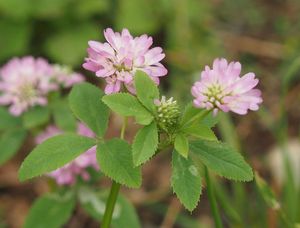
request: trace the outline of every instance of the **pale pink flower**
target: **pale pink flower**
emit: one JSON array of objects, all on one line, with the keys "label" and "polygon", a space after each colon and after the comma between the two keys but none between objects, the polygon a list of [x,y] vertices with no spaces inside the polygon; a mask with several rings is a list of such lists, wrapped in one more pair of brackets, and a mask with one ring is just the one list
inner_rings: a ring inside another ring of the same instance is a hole
[{"label": "pale pink flower", "polygon": [[255,111],[259,109],[259,104],[262,103],[261,92],[259,89],[253,89],[258,84],[259,80],[255,78],[255,74],[251,72],[244,75],[245,76],[240,77],[241,69],[241,64],[238,62],[232,62],[228,63],[226,59],[222,58],[223,59],[215,59],[211,70],[209,66],[206,66],[204,71],[202,71],[200,81],[195,82],[191,90],[192,94],[195,98],[193,101],[194,106],[198,108],[204,108],[209,110],[213,110],[215,116],[219,110],[226,112],[231,111],[241,115],[246,114],[250,110]]},{"label": "pale pink flower", "polygon": [[68,87],[83,80],[82,76],[78,74],[70,72],[66,72],[63,68],[51,65],[48,61],[42,58],[35,58],[31,56],[27,56],[22,58],[14,58],[0,69],[0,105],[8,105],[10,113],[16,116],[20,115],[31,107],[38,105],[43,106],[47,105],[48,101],[48,94],[52,91],[56,91],[63,87]]},{"label": "pale pink flower", "polygon": [[30,56],[26,57],[20,58],[15,58],[9,61],[0,71],[0,105],[10,105],[9,110],[12,114],[17,116],[32,106],[39,105],[43,106],[47,104],[47,99],[46,95],[51,91],[58,89],[57,84],[51,80],[52,72],[52,68],[50,64],[44,59],[40,58],[35,59]]},{"label": "pale pink flower", "polygon": [[[93,146],[88,150],[69,163],[60,168],[49,173],[48,176],[54,178],[58,185],[72,185],[76,182],[78,175],[84,180],[89,180],[90,178],[89,172],[86,169],[90,167],[96,170],[100,170],[96,158],[96,146]],[[45,131],[36,137],[36,143],[39,144],[45,140],[56,135],[63,133],[62,131],[55,126],[49,125]],[[93,137],[96,135],[92,131],[83,124],[78,122],[77,129],[77,134],[89,137]]]},{"label": "pale pink flower", "polygon": [[153,43],[152,37],[145,35],[137,37],[132,36],[127,29],[123,29],[121,33],[115,32],[109,28],[104,31],[104,35],[107,41],[107,42],[102,43],[95,41],[89,41],[88,55],[83,66],[86,69],[96,73],[96,76],[105,78],[107,84],[105,89],[105,93],[108,94],[119,92],[121,90],[121,86],[123,83],[130,92],[135,93],[135,90],[133,84],[133,79],[136,71],[139,70],[146,72],[149,76],[152,79],[159,85],[159,77],[167,75],[167,70],[160,62],[165,56],[161,47],[149,48]]}]

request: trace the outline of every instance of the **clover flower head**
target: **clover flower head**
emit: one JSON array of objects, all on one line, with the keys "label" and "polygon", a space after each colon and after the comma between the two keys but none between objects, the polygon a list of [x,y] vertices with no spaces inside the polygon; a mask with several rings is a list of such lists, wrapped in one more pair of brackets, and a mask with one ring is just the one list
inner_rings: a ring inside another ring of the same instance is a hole
[{"label": "clover flower head", "polygon": [[163,130],[167,131],[167,132],[173,128],[177,123],[179,116],[180,112],[179,111],[179,107],[176,100],[173,100],[173,97],[172,97],[168,99],[167,100],[165,96],[162,96],[161,100],[156,99],[155,101],[154,99],[154,103],[157,107],[157,121],[160,127]]},{"label": "clover flower head", "polygon": [[16,116],[20,115],[31,107],[38,105],[43,106],[47,105],[48,101],[47,96],[50,92],[59,90],[61,86],[64,87],[68,87],[83,80],[83,76],[73,73],[68,73],[52,65],[46,60],[42,58],[35,58],[31,56],[27,56],[22,58],[14,58],[11,60],[0,69],[0,105],[8,105],[10,113]]},{"label": "clover flower head", "polygon": [[194,106],[198,108],[204,108],[209,110],[213,110],[213,114],[216,115],[219,110],[226,112],[231,111],[241,115],[247,114],[248,110],[252,110],[255,111],[259,109],[259,104],[262,103],[261,92],[259,89],[253,89],[258,84],[259,80],[255,78],[255,74],[251,72],[244,75],[245,76],[240,77],[241,69],[241,64],[238,62],[232,62],[228,63],[226,59],[214,59],[212,70],[209,66],[206,66],[204,71],[201,72],[201,77],[199,81],[195,82],[191,90],[192,95],[195,97],[193,101]]},{"label": "clover flower head", "polygon": [[[90,178],[89,172],[86,169],[89,167],[99,171],[99,167],[97,163],[96,156],[96,147],[94,146],[85,152],[69,163],[58,169],[46,174],[50,177],[54,178],[58,185],[74,185],[79,175],[83,180],[89,180]],[[53,125],[49,125],[46,130],[36,137],[35,141],[38,144],[42,143],[45,140],[56,135],[63,133],[60,129]],[[78,122],[77,127],[77,133],[84,136],[90,137],[94,137],[96,135],[92,131],[83,124]]]},{"label": "clover flower head", "polygon": [[35,59],[30,56],[22,58],[15,58],[9,61],[0,71],[0,105],[10,105],[9,110],[12,114],[17,116],[32,106],[39,105],[43,106],[47,104],[47,98],[46,96],[49,91],[57,90],[57,85],[51,80],[52,70],[51,66],[45,59],[39,58]]},{"label": "clover flower head", "polygon": [[161,47],[150,48],[153,42],[152,38],[144,34],[144,35],[137,37],[133,37],[127,29],[123,29],[121,33],[115,32],[110,28],[109,28],[104,31],[104,35],[107,42],[102,43],[95,41],[88,41],[89,48],[87,49],[88,55],[83,66],[86,69],[96,73],[96,77],[101,77],[105,79],[107,84],[105,88],[105,93],[108,94],[120,92],[122,84],[132,93],[135,93],[135,89],[133,84],[133,80],[136,70],[141,70],[147,73],[152,80],[159,84],[159,77],[167,75],[167,70],[160,62],[165,56]]}]

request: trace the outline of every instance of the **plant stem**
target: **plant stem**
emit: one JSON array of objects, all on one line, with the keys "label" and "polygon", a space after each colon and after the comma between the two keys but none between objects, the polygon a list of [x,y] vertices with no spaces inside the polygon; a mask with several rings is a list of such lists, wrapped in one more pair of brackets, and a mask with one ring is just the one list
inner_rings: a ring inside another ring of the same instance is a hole
[{"label": "plant stem", "polygon": [[205,175],[207,187],[209,201],[210,201],[211,210],[214,218],[215,226],[217,228],[221,228],[223,227],[220,215],[217,204],[214,190],[210,179],[209,172],[206,166],[205,167]]},{"label": "plant stem", "polygon": [[124,139],[126,129],[128,121],[128,118],[126,117],[124,117],[123,124],[121,129],[120,138],[123,139]]},{"label": "plant stem", "polygon": [[109,228],[111,223],[113,213],[116,201],[117,201],[117,199],[120,187],[120,184],[113,181],[111,188],[109,197],[107,201],[105,211],[102,222],[100,227],[103,228]]},{"label": "plant stem", "polygon": [[[102,222],[101,223],[101,228],[109,228],[111,223],[113,213],[116,201],[117,201],[118,195],[120,188],[121,185],[118,183],[114,181],[113,180],[110,192],[106,205],[105,211]],[[121,140],[122,139],[124,139],[126,127],[127,127],[127,119],[125,116],[123,123],[120,135]]]}]

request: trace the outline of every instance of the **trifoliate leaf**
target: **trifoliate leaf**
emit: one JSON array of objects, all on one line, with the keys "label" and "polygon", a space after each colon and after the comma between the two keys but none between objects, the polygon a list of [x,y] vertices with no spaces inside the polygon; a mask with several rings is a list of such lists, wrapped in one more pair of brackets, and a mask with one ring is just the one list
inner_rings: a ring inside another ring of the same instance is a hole
[{"label": "trifoliate leaf", "polygon": [[158,142],[158,132],[157,128],[156,123],[152,122],[151,124],[139,130],[135,138],[132,146],[133,154],[133,161],[135,166],[139,166],[145,162],[155,154],[157,148]]},{"label": "trifoliate leaf", "polygon": [[123,116],[133,116],[135,117],[137,122],[143,125],[147,125],[150,124],[153,119],[153,117],[147,109],[141,105],[137,98],[127,93],[117,93],[115,94],[107,95],[102,98],[103,102],[115,112]]},{"label": "trifoliate leaf", "polygon": [[131,148],[129,144],[125,141],[120,139],[113,139],[104,143],[99,143],[97,149],[97,159],[101,168],[101,171],[106,175],[117,182],[126,186],[136,188],[141,185],[141,172],[140,167],[134,167]]},{"label": "trifoliate leaf", "polygon": [[156,111],[156,107],[154,103],[154,100],[159,98],[159,91],[157,86],[154,82],[145,72],[141,71],[137,71],[134,78],[135,80],[135,86],[137,93],[137,97],[144,106],[153,113],[157,112]]},{"label": "trifoliate leaf", "polygon": [[172,156],[172,176],[171,183],[173,190],[176,194],[180,201],[189,211],[193,211],[196,207],[200,198],[201,190],[201,177],[199,171],[190,158],[188,159],[181,156],[175,151],[173,151]]},{"label": "trifoliate leaf", "polygon": [[83,122],[92,130],[99,136],[102,137],[105,133],[107,128],[109,116],[109,110],[107,106],[101,100],[104,94],[101,90],[91,84],[87,83],[82,83],[74,86],[69,96],[69,104],[71,109],[77,118]]},{"label": "trifoliate leaf", "polygon": [[210,141],[201,140],[197,141],[190,142],[190,152],[193,152],[195,156],[199,157],[199,158],[207,167],[223,177],[239,181],[251,181],[253,178],[253,173],[251,168],[245,161],[241,154],[235,151],[230,147],[226,144],[220,142],[214,141]]},{"label": "trifoliate leaf", "polygon": [[69,133],[52,137],[48,139],[41,144],[36,147],[25,159],[22,164],[19,171],[19,179],[22,181],[50,172],[56,169],[61,167],[69,162],[73,160],[82,153],[86,151],[90,148],[96,144],[95,139],[90,138]]},{"label": "trifoliate leaf", "polygon": [[189,143],[187,137],[182,133],[178,133],[175,138],[174,146],[176,151],[184,157],[186,158],[188,157],[189,147]]}]

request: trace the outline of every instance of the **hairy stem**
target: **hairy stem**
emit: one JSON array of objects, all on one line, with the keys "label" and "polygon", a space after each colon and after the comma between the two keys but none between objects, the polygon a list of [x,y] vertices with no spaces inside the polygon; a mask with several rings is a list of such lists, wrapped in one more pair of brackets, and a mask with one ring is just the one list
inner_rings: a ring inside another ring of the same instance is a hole
[{"label": "hairy stem", "polygon": [[220,215],[217,204],[214,190],[210,179],[209,172],[206,166],[205,167],[205,175],[207,187],[208,196],[210,203],[212,213],[214,218],[215,226],[217,228],[221,228],[223,227]]},{"label": "hairy stem", "polygon": [[[101,228],[109,228],[111,223],[113,213],[114,209],[118,196],[118,195],[120,188],[121,185],[118,183],[114,181],[113,180],[110,192],[106,205],[105,211],[101,225]],[[126,127],[127,127],[127,119],[125,116],[123,123],[120,135],[121,140],[122,139],[124,139]]]}]

